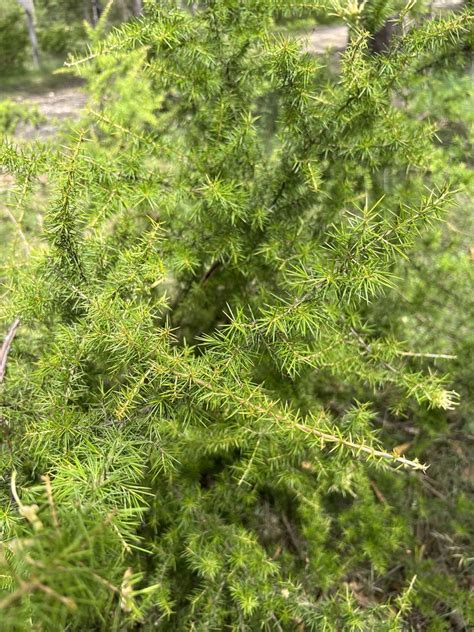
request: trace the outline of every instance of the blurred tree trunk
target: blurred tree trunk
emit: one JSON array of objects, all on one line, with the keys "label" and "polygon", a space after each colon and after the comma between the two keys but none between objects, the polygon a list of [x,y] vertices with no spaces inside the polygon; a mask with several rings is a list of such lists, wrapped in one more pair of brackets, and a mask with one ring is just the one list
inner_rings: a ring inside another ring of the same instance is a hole
[{"label": "blurred tree trunk", "polygon": [[133,12],[135,16],[139,16],[142,14],[143,10],[143,5],[142,0],[134,0],[133,5]]},{"label": "blurred tree trunk", "polygon": [[[376,31],[370,41],[369,46],[372,53],[386,53],[390,48],[394,37],[401,34],[402,30],[402,26],[398,20],[399,16],[395,14],[390,17],[380,29]],[[459,10],[466,6],[474,4],[474,0],[434,0],[428,5],[430,12],[431,18],[443,11],[450,10]]]},{"label": "blurred tree trunk", "polygon": [[23,7],[26,17],[28,33],[31,45],[32,50],[32,54],[33,64],[37,67],[39,67],[39,50],[37,37],[36,33],[35,22],[35,13],[33,0],[18,0],[19,4]]},{"label": "blurred tree trunk", "polygon": [[91,0],[92,18],[92,22],[93,26],[96,26],[102,12],[102,9],[99,0]]},{"label": "blurred tree trunk", "polygon": [[377,32],[375,32],[369,43],[370,50],[374,53],[384,53],[388,51],[391,45],[392,40],[394,36],[400,33],[400,26],[396,21],[396,16],[392,16]]}]

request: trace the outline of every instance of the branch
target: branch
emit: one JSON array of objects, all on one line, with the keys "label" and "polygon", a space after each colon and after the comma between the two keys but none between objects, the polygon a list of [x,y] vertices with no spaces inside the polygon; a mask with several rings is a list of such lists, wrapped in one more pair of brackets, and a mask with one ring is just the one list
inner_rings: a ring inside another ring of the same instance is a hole
[{"label": "branch", "polygon": [[312,434],[321,438],[323,443],[327,442],[347,447],[358,453],[362,452],[372,457],[388,461],[394,463],[398,463],[400,466],[409,467],[415,470],[427,471],[428,466],[419,462],[417,459],[413,460],[406,459],[405,457],[399,456],[394,452],[391,453],[376,449],[372,446],[354,442],[341,436],[330,434],[300,423],[295,423],[295,427],[308,434]]},{"label": "branch", "polygon": [[435,359],[439,358],[444,359],[457,359],[457,355],[430,353],[424,353],[406,352],[400,351],[396,353],[401,356],[409,357],[426,358],[431,358]]},{"label": "branch", "polygon": [[[235,389],[225,387],[219,390],[219,395],[228,401],[232,400],[242,407],[246,411],[262,416],[271,414],[276,422],[288,428],[294,428],[307,434],[311,434],[318,437],[321,441],[321,449],[325,443],[333,443],[335,449],[339,446],[343,446],[352,450],[356,456],[362,453],[366,455],[368,459],[373,458],[388,462],[397,467],[406,467],[425,472],[429,466],[422,463],[417,459],[411,460],[399,455],[395,452],[384,451],[367,444],[354,442],[351,438],[344,438],[340,433],[329,433],[297,421],[283,411],[275,410],[278,406],[276,402],[266,400],[262,403],[252,401],[252,395],[256,394],[255,388],[248,398],[241,395],[243,385],[239,384]],[[216,392],[215,385],[190,373],[184,374],[174,373],[211,392]]]}]

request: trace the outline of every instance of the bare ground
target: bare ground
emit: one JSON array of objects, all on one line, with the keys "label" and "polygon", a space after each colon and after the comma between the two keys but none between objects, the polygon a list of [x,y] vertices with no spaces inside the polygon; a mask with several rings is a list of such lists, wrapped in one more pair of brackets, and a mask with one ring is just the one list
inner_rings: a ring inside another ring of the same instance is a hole
[{"label": "bare ground", "polygon": [[36,106],[45,120],[36,126],[29,124],[19,125],[16,131],[16,136],[23,139],[31,140],[44,139],[55,135],[65,121],[70,120],[78,116],[79,113],[86,103],[86,95],[83,89],[76,87],[64,87],[40,94],[16,96],[13,100],[26,106]]}]

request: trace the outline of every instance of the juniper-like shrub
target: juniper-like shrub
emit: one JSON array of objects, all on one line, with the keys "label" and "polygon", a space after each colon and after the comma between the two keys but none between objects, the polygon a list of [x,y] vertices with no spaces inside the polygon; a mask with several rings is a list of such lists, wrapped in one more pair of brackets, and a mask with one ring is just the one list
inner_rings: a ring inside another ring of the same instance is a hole
[{"label": "juniper-like shrub", "polygon": [[[146,16],[123,26],[95,44],[87,56],[70,60],[67,67],[88,80],[91,107],[66,143],[43,146],[2,144],[0,161],[16,188],[9,192],[10,223],[3,229],[1,318],[3,323],[1,428],[2,528],[0,617],[2,630],[368,630],[449,629],[452,621],[469,626],[468,596],[464,582],[444,564],[445,580],[414,527],[418,510],[431,525],[424,489],[433,485],[425,472],[437,426],[444,430],[458,398],[445,373],[452,347],[429,347],[463,326],[450,312],[431,325],[419,293],[432,301],[426,279],[444,247],[439,219],[453,208],[457,190],[470,182],[463,162],[463,129],[447,154],[435,133],[442,118],[460,118],[449,101],[430,113],[432,81],[448,81],[448,64],[462,66],[473,16],[468,10],[412,23],[409,3],[398,16],[399,26],[386,53],[374,54],[367,23],[381,27],[362,3],[208,0],[183,9],[180,2],[149,3]],[[298,38],[279,36],[274,22],[325,10],[349,22],[351,42],[338,63],[309,55]],[[470,500],[463,494],[456,509],[465,512]],[[381,15],[390,15],[388,3],[378,3]],[[455,270],[455,257],[442,264]],[[405,426],[416,436],[406,442]]]}]

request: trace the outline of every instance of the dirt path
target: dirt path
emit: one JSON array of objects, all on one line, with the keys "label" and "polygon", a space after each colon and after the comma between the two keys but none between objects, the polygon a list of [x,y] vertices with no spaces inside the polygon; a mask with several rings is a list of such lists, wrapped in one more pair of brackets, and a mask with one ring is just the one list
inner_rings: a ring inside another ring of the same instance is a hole
[{"label": "dirt path", "polygon": [[67,120],[78,116],[79,113],[86,103],[86,95],[83,89],[76,87],[66,87],[40,94],[16,96],[13,100],[17,103],[25,104],[25,106],[36,106],[45,120],[36,127],[32,125],[28,124],[19,125],[16,131],[16,136],[28,140],[44,139],[55,135],[62,124]]},{"label": "dirt path", "polygon": [[348,40],[348,27],[344,25],[338,26],[316,27],[311,31],[309,32],[301,39],[307,39],[307,50],[316,54],[321,54],[329,50],[342,50],[346,47]]}]

